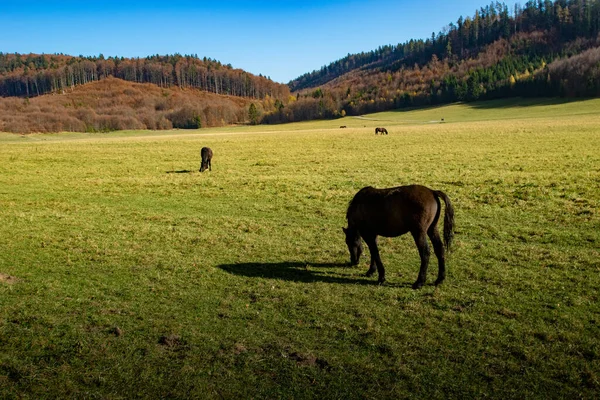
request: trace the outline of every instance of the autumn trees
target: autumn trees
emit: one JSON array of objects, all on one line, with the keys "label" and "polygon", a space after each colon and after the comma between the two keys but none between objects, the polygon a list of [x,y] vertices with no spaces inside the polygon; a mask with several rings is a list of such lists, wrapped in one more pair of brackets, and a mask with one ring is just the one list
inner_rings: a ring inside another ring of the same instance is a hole
[{"label": "autumn trees", "polygon": [[101,132],[128,129],[145,129],[158,130],[178,128],[183,129],[193,129],[246,123],[248,106],[253,99],[231,96],[223,96],[194,89],[162,88],[156,85],[136,83],[109,77],[89,84],[78,86],[59,95],[49,95],[30,98],[8,97],[0,98],[0,131],[20,133],[69,131],[88,132]]},{"label": "autumn trees", "polygon": [[[60,126],[56,115],[64,115],[64,129],[115,129],[119,127],[157,129],[217,126],[229,123],[277,123],[355,115],[392,109],[462,101],[471,101],[516,96],[600,96],[600,0],[531,0],[510,10],[505,4],[495,1],[475,11],[474,15],[458,19],[427,39],[412,39],[404,43],[381,46],[373,51],[352,54],[291,81],[288,87],[210,59],[191,56],[172,55],[130,59],[115,57],[74,57],[62,55],[0,54],[0,95],[33,98],[46,93],[71,93],[84,84],[108,81],[113,77],[137,84],[151,84],[172,94],[166,97],[154,94],[153,100],[130,96],[121,98],[132,110],[119,114],[113,109],[90,104],[73,111],[67,107],[59,113],[36,114],[36,121],[45,115],[51,126]],[[177,92],[194,91],[219,95],[210,100],[177,99]],[[4,100],[0,106],[31,113],[37,105]],[[0,121],[0,130],[16,126],[26,130],[16,116],[4,116],[5,122]],[[131,98],[142,103],[129,105]]]},{"label": "autumn trees", "polygon": [[[100,131],[122,129],[165,129],[178,128],[189,129],[248,122],[248,106],[253,100],[262,109],[272,109],[264,106],[277,100],[279,108],[290,95],[289,88],[260,75],[256,76],[208,58],[200,59],[196,56],[169,55],[130,59],[115,57],[75,57],[63,55],[0,54],[0,130],[16,132],[43,132],[60,130],[89,131]],[[59,99],[45,98],[44,94],[59,94],[67,97]],[[258,111],[252,122],[260,123]],[[8,100],[12,97],[20,97],[26,100]]]},{"label": "autumn trees", "polygon": [[200,59],[196,56],[183,56],[178,54],[163,56],[156,55],[144,58],[131,59],[115,57],[106,58],[102,55],[95,57],[74,57],[62,55],[28,55],[0,53],[0,96],[12,96],[31,97],[43,94],[57,92],[83,84],[100,80],[110,76],[137,83],[151,83],[164,88],[176,86],[183,88],[194,88],[217,94],[262,99],[267,95],[285,99],[289,94],[288,87],[261,76],[257,76],[210,59]]},{"label": "autumn trees", "polygon": [[[303,109],[316,109],[322,98],[332,99],[328,104],[336,107],[328,115],[340,115],[342,111],[352,115],[398,108],[420,106],[458,101],[470,101],[515,96],[600,96],[600,77],[597,59],[600,43],[600,0],[535,0],[509,10],[505,4],[496,1],[475,11],[474,15],[466,18],[460,17],[456,23],[451,23],[438,34],[426,39],[412,40],[396,45],[382,46],[368,53],[351,54],[320,69],[303,75],[289,83],[292,90],[299,92],[298,104],[303,104]],[[313,96],[317,89],[321,95],[318,99]],[[293,113],[294,121],[299,113]],[[324,113],[310,113],[320,116]]]}]

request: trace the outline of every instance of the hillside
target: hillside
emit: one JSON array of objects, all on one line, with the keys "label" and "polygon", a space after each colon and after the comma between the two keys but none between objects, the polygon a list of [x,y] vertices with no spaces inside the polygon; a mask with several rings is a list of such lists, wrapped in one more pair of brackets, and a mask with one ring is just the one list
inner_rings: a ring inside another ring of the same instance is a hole
[{"label": "hillside", "polygon": [[[303,75],[283,86],[261,75],[257,76],[210,59],[193,56],[170,55],[131,59],[115,57],[77,57],[62,55],[0,54],[0,130],[15,132],[53,131],[57,129],[76,130],[153,129],[218,126],[234,123],[276,123],[335,118],[403,108],[514,97],[594,97],[600,95],[600,0],[537,0],[510,10],[504,3],[494,2],[475,11],[473,16],[460,17],[429,38],[382,46],[370,52],[349,55],[320,69]],[[140,101],[129,99],[120,84],[99,85],[107,90],[117,86],[117,93],[102,96],[121,100],[107,100],[109,106],[100,108],[92,101],[97,83],[112,77],[140,86],[134,87],[142,92]],[[67,100],[45,99],[36,100],[46,96],[67,96]],[[73,93],[85,100],[68,101]]]},{"label": "hillside", "polygon": [[[131,59],[115,57],[76,57],[64,55],[8,54],[0,53],[0,131],[20,133],[68,131],[107,131],[125,129],[158,129],[210,127],[258,121],[258,115],[274,111],[290,99],[289,86],[274,82],[261,75],[257,76],[210,59],[200,59],[196,56],[170,55]],[[253,103],[253,116],[248,112]]]},{"label": "hillside", "polygon": [[153,84],[134,83],[111,77],[102,80],[74,87],[59,94],[51,94],[25,99],[16,97],[0,98],[0,131],[21,133],[70,131],[87,132],[109,131],[127,129],[150,129],[195,128],[226,125],[247,122],[248,110],[254,99],[232,96],[219,95],[195,89],[163,88]]},{"label": "hillside", "polygon": [[382,46],[371,52],[349,55],[322,68],[297,78],[289,83],[291,90],[297,93],[298,103],[266,118],[265,122],[279,122],[299,120],[308,114],[315,118],[328,118],[344,115],[354,115],[407,107],[518,96],[553,96],[588,97],[600,95],[600,40],[600,0],[566,0],[560,1],[528,1],[524,6],[517,5],[512,11],[505,4],[496,2],[475,11],[473,16],[459,19],[428,39],[411,40],[403,44]]},{"label": "hillside", "polygon": [[141,58],[105,57],[101,54],[97,57],[77,57],[59,54],[50,55],[40,54],[7,54],[0,52],[0,96],[9,96],[30,97],[59,92],[80,85],[100,80],[110,76],[137,83],[151,83],[161,87],[197,88],[212,93],[259,99],[263,99],[267,96],[285,98],[289,92],[287,86],[272,81],[261,75],[257,76],[209,58],[200,59],[196,56],[168,55],[162,56],[158,55]]}]

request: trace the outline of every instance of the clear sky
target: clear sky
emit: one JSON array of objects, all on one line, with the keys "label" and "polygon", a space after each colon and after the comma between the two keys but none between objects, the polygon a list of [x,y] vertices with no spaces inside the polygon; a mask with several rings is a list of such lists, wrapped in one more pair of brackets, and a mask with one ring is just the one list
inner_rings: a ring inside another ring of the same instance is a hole
[{"label": "clear sky", "polygon": [[[409,39],[428,39],[433,32],[438,33],[451,22],[456,23],[459,17],[474,16],[475,10],[492,3],[484,0],[394,0],[306,0],[268,1],[264,0],[204,1],[163,0],[159,1],[72,0],[62,1],[15,0],[11,1],[0,0],[0,52],[37,53],[94,56],[144,57],[155,54],[196,54],[200,57],[208,57],[255,74],[262,74],[282,84],[350,54],[373,50],[382,45],[403,43]],[[515,1],[504,1],[512,14]]]}]

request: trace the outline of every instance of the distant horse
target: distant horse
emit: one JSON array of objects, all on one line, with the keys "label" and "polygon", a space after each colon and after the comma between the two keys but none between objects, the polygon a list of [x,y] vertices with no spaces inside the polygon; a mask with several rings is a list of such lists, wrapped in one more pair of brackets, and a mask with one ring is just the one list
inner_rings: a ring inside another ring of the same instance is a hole
[{"label": "distant horse", "polygon": [[386,128],[380,127],[376,127],[375,130],[375,134],[381,133],[382,135],[385,134],[387,135],[388,134],[388,130],[387,132]]},{"label": "distant horse", "polygon": [[207,147],[203,147],[200,152],[201,156],[201,161],[200,172],[204,172],[207,168],[211,171],[211,162],[213,155],[213,153],[211,149]]},{"label": "distant horse", "polygon": [[347,126],[344,125],[340,126],[340,128],[347,128],[345,127]]},{"label": "distant horse", "polygon": [[[377,236],[396,237],[410,232],[414,238],[421,260],[420,270],[416,282],[412,285],[413,289],[418,289],[425,284],[430,252],[427,237],[431,240],[438,262],[438,275],[435,284],[440,284],[445,278],[445,250],[449,250],[453,238],[454,220],[454,209],[447,195],[441,191],[434,190],[418,185],[411,185],[382,189],[378,189],[371,187],[365,187],[358,192],[351,201],[348,207],[346,216],[348,223],[348,227],[343,229],[351,260],[351,265],[358,265],[362,250],[361,236],[367,245],[371,254],[370,267],[365,276],[372,276],[377,266],[379,284],[385,283],[385,271],[379,253],[377,242]],[[444,232],[444,243],[442,243],[437,226],[441,213],[440,197],[445,202]]]}]

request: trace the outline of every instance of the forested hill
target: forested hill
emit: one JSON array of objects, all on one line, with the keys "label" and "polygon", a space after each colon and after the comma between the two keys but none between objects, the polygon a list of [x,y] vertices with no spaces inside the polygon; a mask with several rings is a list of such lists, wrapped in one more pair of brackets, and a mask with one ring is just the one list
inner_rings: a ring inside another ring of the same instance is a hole
[{"label": "forested hill", "polygon": [[[278,123],[356,115],[401,108],[519,96],[544,96],[587,97],[600,96],[600,0],[535,0],[509,9],[504,3],[494,2],[475,11],[472,16],[462,17],[426,39],[414,39],[401,44],[382,46],[371,52],[351,55],[298,78],[286,85],[278,84],[263,76],[256,76],[211,59],[177,55],[130,59],[114,57],[75,57],[63,55],[0,54],[0,118],[0,129],[15,132],[65,130],[166,129],[173,127],[221,126],[231,123]],[[114,104],[102,108],[78,89],[92,82],[98,83],[92,90],[120,88],[116,96],[132,110],[130,115]],[[46,122],[33,126],[30,121],[50,121],[57,116],[56,107],[78,121],[69,125],[48,129]],[[70,94],[78,98],[63,103],[42,99],[42,94]],[[135,85],[129,88],[121,83],[99,84],[110,77]],[[146,84],[165,90],[170,100],[165,103],[158,92]],[[201,100],[195,92],[236,97],[231,99],[204,96]],[[132,92],[142,92],[134,102],[126,94]],[[97,115],[86,115],[81,109],[92,109]]]},{"label": "forested hill", "polygon": [[56,93],[79,85],[97,81],[110,76],[137,83],[152,83],[164,88],[177,86],[181,88],[195,88],[212,93],[259,99],[267,97],[286,98],[289,94],[288,87],[261,76],[257,76],[209,58],[200,59],[196,56],[183,56],[178,54],[162,56],[157,55],[144,58],[105,57],[101,55],[97,57],[77,57],[65,55],[8,54],[0,52],[0,96],[5,97],[11,96],[32,97],[49,93]]},{"label": "forested hill", "polygon": [[600,96],[600,0],[537,0],[509,9],[504,3],[494,2],[475,11],[472,16],[462,17],[426,39],[418,39],[395,45],[382,46],[371,52],[352,54],[310,73],[303,75],[289,83],[290,89],[297,94],[297,102],[278,114],[269,116],[267,122],[298,121],[298,117],[329,118],[347,114],[354,115],[397,108],[463,101],[470,101],[515,96]]},{"label": "forested hill", "polygon": [[517,5],[511,11],[505,3],[494,2],[474,12],[474,15],[466,18],[460,17],[456,23],[451,23],[436,35],[434,31],[431,37],[426,39],[412,39],[408,42],[382,46],[375,50],[356,54],[350,54],[317,70],[303,75],[288,83],[292,91],[318,87],[343,75],[357,70],[396,71],[403,68],[412,68],[415,64],[422,66],[429,62],[434,55],[439,59],[451,58],[455,62],[474,57],[487,46],[502,38],[509,39],[515,35],[526,32],[543,32],[551,30],[556,41],[552,46],[535,49],[534,53],[560,55],[563,49],[561,45],[578,38],[597,38],[600,26],[600,2],[596,0],[563,0],[559,1],[540,0],[527,2],[524,6]]}]

